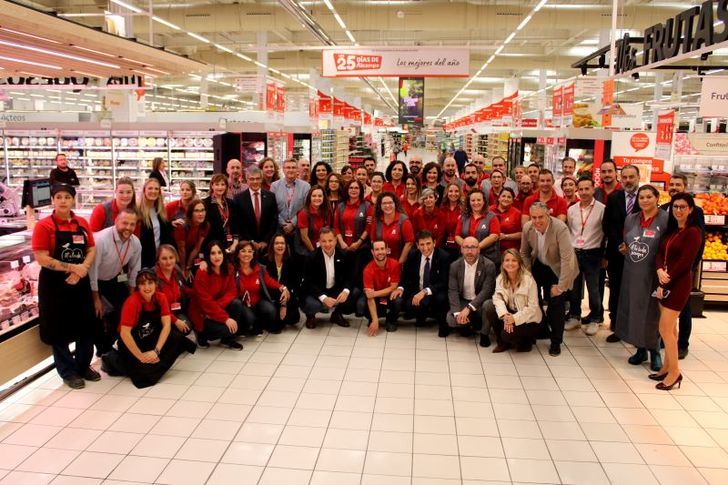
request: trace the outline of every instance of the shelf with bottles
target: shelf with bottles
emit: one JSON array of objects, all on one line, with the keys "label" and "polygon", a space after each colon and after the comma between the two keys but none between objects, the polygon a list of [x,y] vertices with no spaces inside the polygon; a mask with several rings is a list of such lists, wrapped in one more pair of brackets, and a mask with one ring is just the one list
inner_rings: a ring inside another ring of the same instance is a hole
[{"label": "shelf with bottles", "polygon": [[332,164],[332,168],[336,171],[339,171],[344,165],[348,164],[349,150],[350,143],[349,140],[349,134],[344,130],[336,130],[335,154],[335,158]]}]

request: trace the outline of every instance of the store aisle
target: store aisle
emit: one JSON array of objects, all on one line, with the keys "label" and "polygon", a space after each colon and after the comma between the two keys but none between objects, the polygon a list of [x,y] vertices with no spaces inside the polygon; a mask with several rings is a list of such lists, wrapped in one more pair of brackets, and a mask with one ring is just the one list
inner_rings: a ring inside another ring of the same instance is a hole
[{"label": "store aisle", "polygon": [[156,387],[137,391],[128,380],[105,378],[81,391],[68,391],[53,374],[0,405],[0,476],[2,484],[45,483],[81,485],[102,483],[229,484],[433,485],[503,483],[568,483],[579,484],[728,483],[728,313],[709,313],[709,319],[697,319],[689,357],[681,363],[686,376],[681,389],[671,393],[656,391],[646,368],[627,365],[628,349],[620,344],[605,344],[605,329],[592,339],[578,331],[568,332],[561,357],[549,358],[544,340],[534,352],[494,354],[459,336],[441,340],[432,328],[416,330],[407,324],[394,333],[368,338],[365,325],[343,328],[324,325],[314,330],[291,330],[246,341],[242,352],[211,348],[182,359]]}]

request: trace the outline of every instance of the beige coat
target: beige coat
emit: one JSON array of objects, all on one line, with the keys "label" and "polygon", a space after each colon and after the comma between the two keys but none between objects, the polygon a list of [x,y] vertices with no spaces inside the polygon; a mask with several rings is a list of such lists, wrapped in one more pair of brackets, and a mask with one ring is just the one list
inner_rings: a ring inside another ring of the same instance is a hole
[{"label": "beige coat", "polygon": [[542,313],[539,303],[536,283],[531,274],[526,272],[523,276],[522,284],[516,290],[512,290],[509,285],[504,285],[503,275],[499,275],[496,279],[496,289],[492,300],[499,318],[502,319],[505,314],[510,313],[508,309],[509,307],[517,312],[512,314],[516,326],[525,323],[539,323],[542,319]]},{"label": "beige coat", "polygon": [[[571,241],[569,228],[566,224],[555,217],[551,216],[549,227],[547,228],[545,241],[546,255],[542,258],[558,278],[557,286],[563,292],[570,290],[579,271],[576,255]],[[531,270],[533,262],[537,260],[538,242],[537,232],[531,220],[525,224],[522,231],[521,254],[527,269]]]}]

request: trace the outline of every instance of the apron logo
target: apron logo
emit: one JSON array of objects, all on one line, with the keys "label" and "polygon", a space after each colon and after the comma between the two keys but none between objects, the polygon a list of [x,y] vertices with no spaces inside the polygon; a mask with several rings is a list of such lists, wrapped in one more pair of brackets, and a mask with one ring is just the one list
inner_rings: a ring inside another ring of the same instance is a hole
[{"label": "apron logo", "polygon": [[77,261],[83,258],[83,254],[81,250],[77,248],[69,249],[71,248],[67,248],[62,251],[61,256],[61,260],[65,262]]},{"label": "apron logo", "polygon": [[140,337],[143,339],[152,335],[153,331],[151,322],[146,322],[140,327],[139,331]]},{"label": "apron logo", "polygon": [[632,242],[629,246],[629,255],[631,262],[638,263],[645,259],[649,254],[649,246],[642,242],[636,240]]},{"label": "apron logo", "polygon": [[392,229],[392,230],[391,234],[394,235],[398,234],[397,233],[397,230],[396,229]]}]

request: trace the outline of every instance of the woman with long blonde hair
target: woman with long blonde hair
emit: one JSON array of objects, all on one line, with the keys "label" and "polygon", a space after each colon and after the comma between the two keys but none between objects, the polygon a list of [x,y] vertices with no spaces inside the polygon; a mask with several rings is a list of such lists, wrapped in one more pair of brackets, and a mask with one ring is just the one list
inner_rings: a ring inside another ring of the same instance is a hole
[{"label": "woman with long blonde hair", "polygon": [[145,181],[142,191],[138,208],[140,216],[140,239],[142,246],[142,267],[153,267],[156,262],[157,250],[161,244],[174,244],[171,224],[168,220],[160,185],[158,180],[150,178]]},{"label": "woman with long blonde hair", "polygon": [[486,304],[485,311],[495,333],[497,344],[492,353],[504,352],[514,346],[518,352],[526,352],[530,351],[538,332],[542,314],[538,300],[537,286],[533,277],[526,269],[520,253],[515,249],[506,249],[503,255],[500,274],[496,277],[496,286],[492,301]]}]

